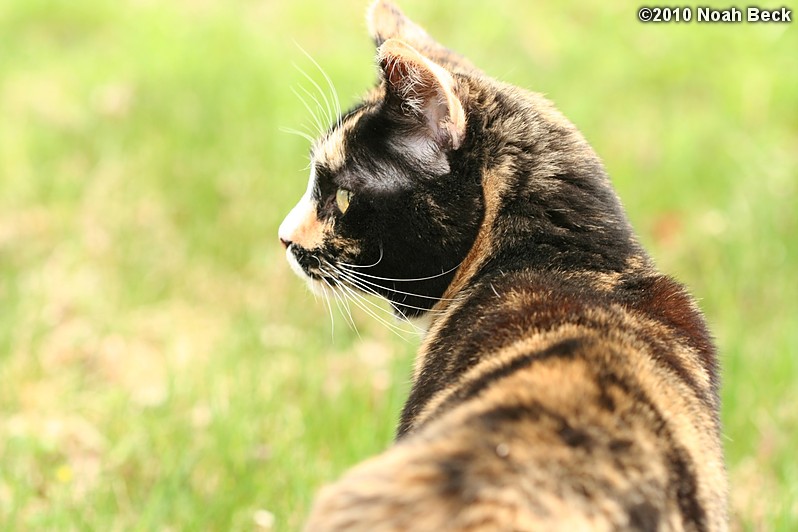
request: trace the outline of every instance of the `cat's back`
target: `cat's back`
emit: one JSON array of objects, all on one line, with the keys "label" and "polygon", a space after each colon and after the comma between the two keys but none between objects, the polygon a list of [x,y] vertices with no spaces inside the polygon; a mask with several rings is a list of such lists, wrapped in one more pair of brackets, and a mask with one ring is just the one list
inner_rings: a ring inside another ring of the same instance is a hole
[{"label": "cat's back", "polygon": [[[710,366],[703,322],[683,288],[665,276],[616,281],[612,290],[590,289],[584,278],[567,281],[527,271],[486,277],[430,331],[418,361],[414,388],[403,413],[398,444],[381,456],[359,466],[321,495],[308,529],[317,530],[560,530],[671,529],[717,530],[725,527],[725,474],[714,415],[716,392]],[[651,284],[653,290],[667,291],[672,308],[666,312],[651,301],[626,296],[624,282]],[[695,336],[674,327],[674,315],[694,320]]]}]

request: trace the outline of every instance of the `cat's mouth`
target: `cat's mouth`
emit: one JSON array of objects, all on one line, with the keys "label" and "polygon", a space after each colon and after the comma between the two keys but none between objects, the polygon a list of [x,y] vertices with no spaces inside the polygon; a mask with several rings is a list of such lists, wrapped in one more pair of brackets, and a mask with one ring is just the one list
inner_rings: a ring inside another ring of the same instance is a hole
[{"label": "cat's mouth", "polygon": [[[393,312],[387,312],[402,321],[430,312],[431,308],[443,298],[425,292],[423,285],[453,275],[459,264],[434,274],[409,278],[394,278],[375,275],[373,268],[383,261],[382,249],[377,260],[368,264],[355,264],[328,257],[323,249],[308,250],[291,242],[286,251],[288,262],[296,274],[305,280],[311,291],[329,301],[331,296],[340,301],[351,302],[373,316],[375,313],[382,322],[384,317],[379,315],[387,310],[365,297],[373,296],[390,301]],[[395,328],[395,323],[389,322],[391,328]]]},{"label": "cat's mouth", "polygon": [[292,243],[286,250],[286,258],[292,270],[299,276],[303,278],[320,279],[324,275],[320,272],[321,262],[313,253],[297,245]]},{"label": "cat's mouth", "polygon": [[367,295],[386,299],[386,295],[381,292],[385,289],[373,281],[380,278],[368,274],[363,271],[377,264],[361,265],[351,265],[326,257],[322,250],[309,250],[292,243],[286,250],[287,259],[292,269],[297,275],[305,280],[313,293],[325,297],[332,295],[341,299],[354,298],[360,299]]}]

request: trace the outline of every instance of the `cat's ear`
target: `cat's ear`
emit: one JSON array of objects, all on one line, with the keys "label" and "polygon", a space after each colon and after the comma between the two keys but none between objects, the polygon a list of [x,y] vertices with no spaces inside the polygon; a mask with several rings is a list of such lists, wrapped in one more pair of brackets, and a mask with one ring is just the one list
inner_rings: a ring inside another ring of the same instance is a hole
[{"label": "cat's ear", "polygon": [[393,38],[401,39],[421,49],[425,43],[434,42],[424,30],[405,16],[400,9],[390,2],[385,0],[376,0],[369,8],[367,14],[367,23],[369,32],[376,45],[380,46],[387,40]]},{"label": "cat's ear", "polygon": [[387,0],[376,0],[370,7],[367,14],[367,23],[369,32],[377,47],[379,47],[389,39],[399,39],[408,44],[433,61],[454,71],[478,71],[468,60],[440,44],[427,34],[427,32],[404,15],[401,10]]},{"label": "cat's ear", "polygon": [[397,98],[403,112],[419,117],[427,127],[430,138],[443,149],[459,149],[465,133],[466,118],[462,104],[455,92],[455,80],[448,71],[426,58],[408,44],[396,39],[387,39],[378,50],[378,59],[385,82],[388,97]]}]

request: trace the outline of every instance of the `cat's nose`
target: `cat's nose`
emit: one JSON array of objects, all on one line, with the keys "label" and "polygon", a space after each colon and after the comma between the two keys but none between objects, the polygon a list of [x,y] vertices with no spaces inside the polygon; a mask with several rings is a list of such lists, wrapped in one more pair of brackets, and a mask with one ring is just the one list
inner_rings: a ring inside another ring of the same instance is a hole
[{"label": "cat's nose", "polygon": [[280,241],[286,249],[290,246],[292,242],[281,237],[280,236]]}]

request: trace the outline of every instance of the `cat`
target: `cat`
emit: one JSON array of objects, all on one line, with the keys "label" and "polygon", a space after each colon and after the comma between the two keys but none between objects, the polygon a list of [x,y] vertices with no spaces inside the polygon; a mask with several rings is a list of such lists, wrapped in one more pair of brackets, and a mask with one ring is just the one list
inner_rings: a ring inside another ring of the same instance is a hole
[{"label": "cat", "polygon": [[389,2],[378,0],[368,9],[367,24],[376,45],[380,77],[377,86],[313,144],[308,189],[282,224],[278,234],[292,268],[316,290],[362,291],[385,297],[398,317],[425,319],[429,326],[417,356],[411,392],[399,419],[395,446],[357,466],[319,494],[306,525],[309,531],[500,530],[723,530],[728,527],[726,474],[720,437],[718,375],[715,347],[699,308],[684,287],[658,270],[637,239],[599,159],[580,132],[540,95],[491,79],[465,58],[443,47]]}]

